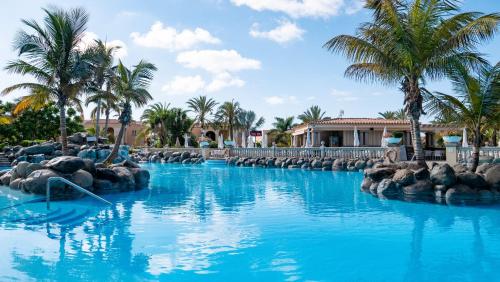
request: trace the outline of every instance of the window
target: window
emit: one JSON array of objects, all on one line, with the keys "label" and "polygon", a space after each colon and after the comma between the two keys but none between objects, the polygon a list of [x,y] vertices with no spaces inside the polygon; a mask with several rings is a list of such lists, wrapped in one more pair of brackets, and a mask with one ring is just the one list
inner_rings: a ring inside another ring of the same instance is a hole
[{"label": "window", "polygon": [[137,136],[137,130],[132,130],[132,136]]}]

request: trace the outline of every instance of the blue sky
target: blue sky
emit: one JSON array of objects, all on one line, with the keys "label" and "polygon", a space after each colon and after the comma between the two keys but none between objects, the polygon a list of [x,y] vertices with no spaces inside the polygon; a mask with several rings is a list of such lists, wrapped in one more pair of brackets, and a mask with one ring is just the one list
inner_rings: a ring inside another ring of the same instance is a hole
[{"label": "blue sky", "polygon": [[[19,19],[26,18],[42,19],[41,7],[55,4],[61,7],[85,7],[90,14],[87,40],[98,37],[123,47],[118,55],[128,65],[136,64],[140,59],[146,59],[156,64],[159,69],[151,89],[155,102],[164,102],[183,107],[188,99],[201,94],[209,96],[221,102],[233,99],[238,100],[243,108],[252,110],[266,119],[266,128],[270,127],[275,116],[296,116],[312,105],[318,104],[327,112],[327,116],[336,117],[342,109],[347,117],[376,117],[378,112],[401,108],[402,96],[395,87],[361,83],[345,78],[343,73],[348,63],[342,56],[328,53],[322,46],[329,38],[339,34],[352,34],[360,23],[369,20],[369,14],[361,8],[358,0],[153,0],[142,1],[122,0],[92,0],[40,1],[4,0],[0,14],[0,64],[5,65],[7,61],[16,58],[11,46],[14,35],[22,26]],[[482,0],[463,0],[463,9],[490,12],[500,12],[500,1]],[[492,63],[500,60],[500,36],[480,47]],[[24,79],[0,71],[0,89]],[[449,91],[449,84],[445,81],[428,84],[431,90]],[[11,100],[24,93],[17,93],[1,100]],[[141,115],[142,108],[134,111],[135,119]]]}]

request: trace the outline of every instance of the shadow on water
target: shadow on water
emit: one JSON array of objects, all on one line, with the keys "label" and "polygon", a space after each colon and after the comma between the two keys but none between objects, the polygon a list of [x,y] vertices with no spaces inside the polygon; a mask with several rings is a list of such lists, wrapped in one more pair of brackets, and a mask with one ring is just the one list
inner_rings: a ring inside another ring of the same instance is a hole
[{"label": "shadow on water", "polygon": [[[485,234],[500,235],[500,214],[497,207],[460,207],[433,205],[424,202],[410,203],[380,199],[359,191],[363,175],[356,173],[269,169],[181,166],[177,165],[146,165],[152,176],[150,187],[137,192],[111,195],[106,197],[116,203],[111,207],[100,209],[94,206],[96,214],[80,225],[67,229],[60,227],[55,235],[53,226],[31,230],[0,230],[0,235],[15,232],[21,236],[28,236],[27,232],[43,233],[52,239],[39,239],[42,245],[32,242],[23,248],[13,243],[2,250],[9,250],[10,274],[0,274],[0,281],[15,276],[40,280],[81,280],[90,281],[169,280],[170,276],[183,281],[206,277],[229,278],[236,274],[253,280],[261,276],[271,280],[299,279],[325,280],[333,277],[349,280],[362,277],[364,269],[360,265],[360,274],[338,274],[323,246],[315,241],[332,244],[331,248],[341,248],[332,242],[353,226],[353,236],[370,239],[370,232],[377,236],[401,225],[402,237],[409,236],[409,243],[400,258],[407,265],[394,275],[395,280],[416,281],[448,279],[467,272],[467,280],[494,280],[500,266],[500,257],[487,247],[494,241],[484,239]],[[451,243],[466,249],[475,257],[465,272],[462,259],[444,259],[430,260],[426,244],[433,245],[433,239],[448,235]],[[362,261],[368,250],[353,250]],[[322,264],[332,265],[331,270],[321,268]],[[455,274],[439,270],[456,269]],[[454,238],[458,229],[464,236]],[[302,241],[313,244],[306,246],[299,245]],[[354,244],[347,238],[343,244]],[[258,249],[262,257],[255,257]],[[317,258],[312,253],[323,254]]]}]

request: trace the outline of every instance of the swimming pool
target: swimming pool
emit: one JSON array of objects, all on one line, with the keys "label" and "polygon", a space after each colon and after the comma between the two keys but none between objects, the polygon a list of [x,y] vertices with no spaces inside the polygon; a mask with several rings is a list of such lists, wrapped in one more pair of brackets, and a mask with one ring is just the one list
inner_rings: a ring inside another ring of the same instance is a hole
[{"label": "swimming pool", "polygon": [[[52,213],[53,222],[47,224],[39,221],[14,221],[26,209],[33,213],[43,211],[44,203],[33,203],[0,213],[0,280],[127,281],[369,281],[498,281],[500,277],[500,207],[462,207],[383,200],[359,191],[362,175],[358,173],[204,166],[146,164],[152,175],[150,188],[135,192],[104,196],[115,204],[111,207],[103,206],[87,198],[78,201],[54,203]],[[27,200],[16,194],[9,203]]]}]

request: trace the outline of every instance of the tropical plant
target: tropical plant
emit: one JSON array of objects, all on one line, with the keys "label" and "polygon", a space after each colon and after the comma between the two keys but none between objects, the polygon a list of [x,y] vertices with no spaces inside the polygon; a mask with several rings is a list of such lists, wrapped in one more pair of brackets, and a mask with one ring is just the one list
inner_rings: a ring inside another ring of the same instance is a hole
[{"label": "tropical plant", "polygon": [[78,95],[84,86],[89,75],[89,67],[87,54],[79,52],[77,46],[80,42],[85,30],[88,19],[87,11],[79,8],[66,11],[55,8],[43,9],[45,13],[44,26],[42,26],[34,20],[22,20],[23,24],[31,31],[21,31],[17,34],[14,44],[20,58],[8,63],[5,69],[12,73],[32,76],[38,82],[26,82],[13,85],[3,90],[4,95],[20,89],[29,89],[30,94],[22,98],[17,110],[32,106],[38,109],[49,101],[56,101],[59,111],[59,122],[63,153],[67,155],[68,149],[67,145],[66,106],[73,101],[78,101]]},{"label": "tropical plant", "polygon": [[215,108],[218,104],[216,101],[206,96],[198,96],[200,97],[195,97],[188,100],[187,103],[188,107],[191,111],[195,113],[195,122],[199,124],[202,129],[206,129],[207,125],[211,122],[210,116]]},{"label": "tropical plant", "polygon": [[247,133],[249,133],[249,131],[256,130],[260,127],[265,123],[265,118],[261,117],[257,119],[256,113],[254,111],[248,110],[241,110],[239,114],[238,115],[238,125]]},{"label": "tropical plant", "polygon": [[321,110],[321,108],[317,105],[313,105],[315,106],[311,106],[310,108],[303,112],[303,114],[299,115],[298,118],[299,119],[304,123],[307,123],[323,119],[325,112]]},{"label": "tropical plant", "polygon": [[152,98],[151,94],[147,90],[153,78],[153,74],[157,69],[154,65],[141,59],[141,61],[131,69],[126,68],[120,60],[118,64],[114,69],[115,75],[112,84],[112,89],[119,101],[120,115],[118,119],[121,124],[121,126],[112,151],[103,163],[111,163],[116,157],[118,153],[119,147],[123,139],[125,129],[132,120],[132,104],[136,107],[141,107],[146,105]]},{"label": "tropical plant", "polygon": [[333,38],[324,45],[329,51],[340,53],[354,63],[347,68],[345,76],[364,81],[380,81],[386,84],[399,84],[404,95],[405,110],[411,121],[413,143],[416,161],[422,166],[426,166],[420,134],[419,118],[424,113],[422,106],[423,100],[422,89],[425,81],[441,79],[449,75],[452,70],[463,67],[475,69],[486,62],[477,51],[476,46],[481,42],[492,38],[497,30],[500,14],[485,14],[478,12],[459,13],[458,0],[415,0],[411,1],[391,0],[367,0],[365,7],[372,11],[372,22],[364,23],[359,27],[355,36],[347,35],[340,35]]},{"label": "tropical plant", "polygon": [[[103,111],[101,108],[102,100],[107,98],[110,94],[111,83],[114,73],[112,69],[114,60],[113,55],[120,46],[109,46],[101,40],[96,40],[94,44],[90,46],[88,51],[91,56],[91,64],[90,64],[92,76],[87,90],[94,95],[87,98],[86,104],[95,103],[96,107],[93,111],[95,122],[95,131],[96,137],[99,137],[100,131],[99,124],[100,120],[100,116]],[[106,89],[102,88],[106,85]]]},{"label": "tropical plant", "polygon": [[281,118],[279,117],[275,117],[275,121],[273,124],[274,129],[270,130],[269,133],[270,137],[273,139],[277,146],[283,147],[290,146],[290,142],[291,136],[289,132],[289,130],[291,130],[294,125],[294,117],[292,116],[290,117]]},{"label": "tropical plant", "polygon": [[392,111],[378,112],[379,116],[385,119],[400,120],[407,120],[408,118],[405,109],[401,109],[396,111]]},{"label": "tropical plant", "polygon": [[187,111],[180,108],[173,108],[168,111],[167,117],[164,122],[164,125],[168,133],[169,141],[169,145],[171,146],[175,145],[177,140],[183,143],[185,142],[184,138],[184,134],[186,134],[192,126],[194,121],[187,116]]},{"label": "tropical plant", "polygon": [[148,108],[143,113],[141,117],[141,121],[146,124],[144,131],[139,134],[137,138],[142,138],[149,135],[153,133],[157,134],[159,138],[159,144],[162,148],[168,141],[168,134],[166,126],[166,122],[171,114],[169,108],[170,104],[155,103]]},{"label": "tropical plant", "polygon": [[455,121],[455,124],[463,126],[469,129],[473,136],[473,144],[472,165],[471,169],[474,173],[479,163],[479,151],[482,141],[482,135],[486,129],[497,125],[500,115],[500,63],[495,66],[487,66],[482,69],[477,77],[468,74],[466,70],[459,70],[452,77],[453,89],[457,93],[456,97],[451,95],[445,94],[440,92],[426,93],[426,102],[425,107],[431,113]]},{"label": "tropical plant", "polygon": [[215,116],[216,122],[220,124],[224,127],[228,129],[229,133],[229,139],[234,141],[234,130],[237,126],[238,116],[241,111],[240,104],[234,100],[226,102],[219,106]]}]

